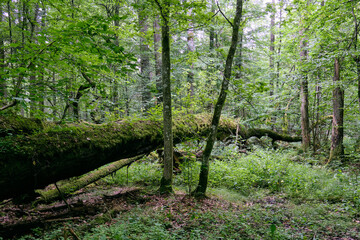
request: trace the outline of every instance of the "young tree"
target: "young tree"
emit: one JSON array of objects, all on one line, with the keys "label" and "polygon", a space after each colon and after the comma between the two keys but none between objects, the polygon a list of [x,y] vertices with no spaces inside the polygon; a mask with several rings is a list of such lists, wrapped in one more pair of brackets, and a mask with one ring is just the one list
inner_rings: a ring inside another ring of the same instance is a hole
[{"label": "young tree", "polygon": [[193,193],[196,196],[202,197],[205,196],[206,191],[208,183],[209,167],[209,159],[215,142],[222,109],[224,105],[226,98],[229,84],[231,76],[232,66],[233,61],[237,46],[238,42],[240,22],[241,22],[242,12],[243,0],[237,0],[236,4],[236,8],[235,17],[233,23],[231,23],[232,27],[232,36],[231,43],[226,60],[222,85],[218,99],[215,108],[213,115],[211,124],[211,128],[203,155],[199,178],[199,182],[197,187]]},{"label": "young tree", "polygon": [[308,82],[306,73],[303,68],[307,59],[307,39],[305,35],[304,37],[305,32],[305,28],[300,31],[301,40],[300,41],[300,62],[302,66],[301,65],[300,74],[300,83],[301,87],[300,92],[301,92],[300,97],[301,95],[301,114],[302,146],[304,151],[306,152],[310,146],[310,139],[309,112],[308,107],[309,109],[308,92]]}]

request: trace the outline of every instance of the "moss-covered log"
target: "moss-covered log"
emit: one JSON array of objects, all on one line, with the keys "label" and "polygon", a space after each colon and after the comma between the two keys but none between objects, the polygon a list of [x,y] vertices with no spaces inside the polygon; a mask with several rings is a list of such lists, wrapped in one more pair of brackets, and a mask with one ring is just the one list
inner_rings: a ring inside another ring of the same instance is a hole
[{"label": "moss-covered log", "polygon": [[280,134],[274,131],[267,129],[247,129],[240,125],[238,134],[244,139],[247,139],[251,137],[256,137],[260,138],[264,136],[266,136],[270,137],[273,141],[277,141],[279,140],[289,142],[298,142],[302,140],[302,138],[300,137],[293,137],[288,135],[282,134]]},{"label": "moss-covered log", "polygon": [[[48,127],[35,131],[31,134],[8,135],[0,138],[0,200],[5,199],[27,193],[33,193],[33,189],[38,189],[62,179],[81,175],[106,164],[120,159],[129,158],[150,152],[163,145],[162,120],[123,120],[121,121],[98,125],[86,123],[82,123]],[[208,115],[188,115],[174,120],[174,142],[178,143],[187,139],[207,135],[209,130],[210,122]],[[276,140],[297,141],[301,139],[280,135],[268,130],[246,130],[242,127],[240,135],[247,139],[251,135],[260,137],[266,135]],[[224,119],[220,122],[218,133],[228,135],[236,132],[237,125],[234,120]],[[5,128],[1,132],[8,132]]]},{"label": "moss-covered log", "polygon": [[40,198],[41,201],[50,202],[63,196],[65,197],[70,195],[76,191],[87,186],[88,185],[97,181],[100,179],[105,177],[126,166],[128,166],[132,163],[142,158],[145,155],[142,155],[137,157],[124,159],[114,162],[108,165],[104,166],[81,177],[75,180],[62,185],[57,188],[49,190],[38,190],[37,193],[39,193],[41,197]]}]

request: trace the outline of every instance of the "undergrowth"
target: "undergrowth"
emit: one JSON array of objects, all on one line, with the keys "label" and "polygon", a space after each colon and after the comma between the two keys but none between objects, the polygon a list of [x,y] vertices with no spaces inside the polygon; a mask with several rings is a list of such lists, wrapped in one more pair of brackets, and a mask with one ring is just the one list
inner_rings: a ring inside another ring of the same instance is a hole
[{"label": "undergrowth", "polygon": [[[351,173],[342,171],[341,169],[335,170],[319,165],[313,165],[295,162],[290,159],[296,154],[292,151],[270,150],[259,149],[247,155],[231,154],[225,149],[221,154],[225,157],[220,160],[216,159],[211,162],[209,177],[209,188],[222,188],[229,189],[247,196],[261,189],[267,189],[271,193],[284,193],[287,197],[295,199],[299,201],[304,200],[310,200],[336,202],[350,202],[358,207],[360,206],[360,177]],[[129,169],[124,168],[117,172],[115,176],[108,177],[105,181],[109,183],[124,185],[130,184],[153,185],[158,185],[162,169],[160,164],[152,162],[145,162],[133,163]],[[189,192],[196,187],[198,181],[200,162],[187,159],[183,163],[181,167],[181,173],[176,175],[174,179],[174,185]]]},{"label": "undergrowth", "polygon": [[[314,164],[314,160],[310,159],[310,164],[292,161],[297,152],[285,150],[270,150],[258,149],[246,155],[236,153],[232,146],[216,148],[215,153],[219,157],[211,161],[208,196],[211,197],[201,201],[185,196],[196,187],[200,163],[191,158],[184,160],[181,166],[181,172],[174,176],[174,187],[177,192],[176,195],[165,198],[150,194],[146,198],[151,200],[145,203],[132,203],[132,209],[114,214],[104,214],[91,221],[82,224],[68,223],[66,228],[73,229],[83,239],[360,239],[359,230],[360,194],[360,179],[354,174],[338,169],[334,169]],[[145,159],[119,171],[103,180],[107,184],[114,184],[122,186],[147,186],[148,191],[153,191],[158,186],[162,173],[162,168],[159,163]],[[64,225],[46,233],[35,229],[34,233],[20,239],[64,239],[65,231]]]}]

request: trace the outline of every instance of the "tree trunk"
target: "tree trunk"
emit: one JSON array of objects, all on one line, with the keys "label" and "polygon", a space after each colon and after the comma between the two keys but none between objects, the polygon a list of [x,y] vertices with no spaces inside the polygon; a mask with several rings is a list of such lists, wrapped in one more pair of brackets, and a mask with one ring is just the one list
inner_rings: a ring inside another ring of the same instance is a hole
[{"label": "tree trunk", "polygon": [[156,103],[159,104],[163,101],[163,97],[161,73],[161,69],[162,63],[159,50],[159,46],[161,39],[159,20],[159,16],[155,16],[153,27],[154,29],[154,52],[155,68],[156,84],[157,92],[158,92],[156,97],[157,97]]},{"label": "tree trunk", "polygon": [[[215,44],[215,40],[216,36],[215,29],[213,25],[215,24],[215,21],[213,17],[211,24],[209,38],[209,47],[211,54],[212,52],[215,48],[216,47]],[[215,5],[215,0],[212,0],[211,5],[211,11],[214,15],[215,14],[216,4]]]},{"label": "tree trunk", "polygon": [[150,50],[148,45],[146,43],[146,37],[148,29],[147,17],[143,7],[142,6],[139,10],[138,14],[140,31],[141,36],[140,37],[140,72],[141,80],[140,82],[142,90],[142,100],[143,110],[146,114],[150,106],[151,96],[150,87],[149,89],[150,81],[150,61],[149,54]]},{"label": "tree trunk", "polygon": [[237,0],[235,17],[233,23],[233,28],[231,44],[227,57],[225,65],[224,76],[220,93],[215,108],[212,120],[210,133],[208,137],[205,149],[203,155],[202,164],[201,166],[198,185],[193,194],[197,196],[201,197],[205,196],[206,191],[208,182],[209,166],[209,160],[213,147],[216,137],[222,109],[224,105],[226,98],[231,75],[232,65],[238,41],[239,27],[242,15],[242,10],[243,0]]},{"label": "tree trunk", "polygon": [[279,37],[278,54],[277,66],[276,75],[276,81],[275,88],[278,88],[279,84],[280,76],[280,64],[281,56],[282,38],[282,12],[283,4],[284,6],[283,0],[279,0]]},{"label": "tree trunk", "polygon": [[272,12],[270,18],[270,48],[269,46],[270,54],[269,64],[270,70],[270,95],[271,97],[274,93],[275,71],[274,63],[275,51],[275,32],[274,34],[275,28],[275,15],[276,9],[275,0],[272,0],[272,8],[273,6]]},{"label": "tree trunk", "polygon": [[301,88],[300,93],[301,91],[301,119],[302,141],[302,147],[305,152],[307,152],[310,146],[310,139],[309,118],[309,114],[308,107],[309,109],[308,94],[308,83],[306,71],[302,68],[304,68],[304,63],[307,59],[307,39],[304,35],[305,31],[305,29],[301,30],[300,34],[302,38],[300,42],[300,49],[301,49],[300,53],[301,69],[300,67]]},{"label": "tree trunk", "polygon": [[90,88],[94,88],[96,86],[95,82],[93,82],[83,70],[80,70],[81,73],[87,82],[86,84],[82,84],[78,89],[71,103],[66,106],[64,112],[62,119],[63,121],[66,115],[66,111],[70,109],[71,106],[72,110],[72,111],[74,115],[74,119],[78,121],[79,119],[80,121],[80,109],[79,102],[80,104],[80,99],[83,95],[86,90]]},{"label": "tree trunk", "polygon": [[[0,103],[6,103],[7,93],[7,87],[5,75],[5,50],[4,41],[5,37],[4,32],[1,32],[0,35]],[[1,22],[5,21],[5,17],[3,15],[3,10],[4,6],[3,3],[0,3],[0,20]]]},{"label": "tree trunk", "polygon": [[[241,82],[243,67],[243,38],[244,32],[242,27],[239,31],[239,38],[237,50],[237,55],[235,59],[235,63],[234,63],[236,67],[236,71],[235,78],[240,80]],[[235,105],[234,110],[234,114],[235,118],[237,118],[241,116],[242,118],[246,118],[246,111],[245,106],[243,109],[239,109],[239,107],[237,104],[233,104]],[[239,88],[236,89],[235,100],[236,102],[240,102],[241,100],[241,95],[238,91]]]},{"label": "tree trunk", "polygon": [[357,77],[358,93],[358,97],[359,111],[360,113],[360,56],[357,56],[355,59],[357,71]]},{"label": "tree trunk", "polygon": [[[188,50],[190,54],[194,52],[195,52],[194,33],[193,24],[193,20],[189,20],[189,24],[187,32],[187,44]],[[195,96],[194,95],[194,85],[193,87],[194,79],[194,73],[193,71],[194,65],[191,61],[190,69],[188,70],[188,74],[187,79],[189,86],[189,92],[191,97]],[[188,14],[191,18],[192,14],[192,10],[191,8],[188,12]]]},{"label": "tree trunk", "polygon": [[[161,121],[150,120],[144,121],[123,120],[111,123],[98,125],[86,123],[80,123],[65,125],[56,125],[37,120],[18,117],[14,118],[5,118],[0,116],[0,143],[1,147],[0,170],[0,200],[20,195],[24,193],[30,193],[34,190],[55,182],[59,180],[81,175],[108,163],[122,159],[149,153],[162,146],[164,142],[163,125]],[[179,143],[185,139],[196,138],[208,135],[210,128],[210,117],[206,115],[188,115],[175,119],[173,127],[174,131],[174,142]],[[301,141],[301,138],[282,135],[267,129],[250,129],[240,126],[239,135],[246,139],[253,136],[268,136],[276,140],[281,140],[291,142]],[[236,132],[237,124],[234,120],[222,119],[219,126],[218,137],[224,137]],[[45,125],[47,130],[43,131]]]},{"label": "tree trunk", "polygon": [[[29,82],[31,90],[30,93],[30,99],[35,103],[34,99],[37,98],[38,93],[35,92],[36,85],[38,84],[37,77],[37,67],[35,64],[31,64],[29,70],[31,74],[29,78]],[[37,30],[37,26],[40,25],[37,21],[38,21],[39,10],[39,6],[40,5],[36,4],[35,9],[34,16],[32,20],[30,20],[32,16],[26,16],[29,20],[30,26],[30,36],[29,41],[33,43],[36,41],[35,35],[36,35]],[[33,117],[35,112],[37,108],[36,104],[30,104],[30,117]],[[41,106],[41,100],[40,102],[39,106],[40,104]]]},{"label": "tree trunk", "polygon": [[[315,98],[314,103],[315,107],[314,112],[314,116],[315,120],[314,123],[318,122],[320,119],[320,110],[321,92],[321,86],[319,82],[317,82],[315,88]],[[320,147],[320,130],[318,125],[316,125],[312,128],[313,134],[313,151],[315,154]],[[319,72],[318,79],[320,80],[320,74]],[[320,73],[320,70],[318,70],[319,71]]]},{"label": "tree trunk", "polygon": [[163,121],[164,143],[164,167],[163,176],[161,180],[161,184],[159,190],[161,194],[168,194],[173,192],[172,186],[173,164],[173,144],[172,121],[171,89],[170,68],[171,70],[170,53],[170,40],[169,17],[170,0],[165,0],[163,6],[156,0],[159,7],[160,13],[162,17],[162,25],[161,29],[162,43],[162,74],[163,96]]},{"label": "tree trunk", "polygon": [[335,58],[334,67],[334,76],[333,80],[335,87],[333,91],[333,115],[332,130],[331,145],[330,154],[328,162],[335,158],[339,157],[339,156],[344,154],[343,141],[343,132],[344,130],[343,125],[344,103],[344,91],[341,85],[340,78],[340,63],[338,58]]},{"label": "tree trunk", "polygon": [[[119,100],[120,102],[119,93],[119,85],[117,80],[116,78],[112,80],[111,85],[111,100],[114,105],[112,106],[110,110],[117,116],[119,115]],[[119,17],[120,11],[120,0],[115,0],[113,8],[114,8],[114,16],[117,17]],[[115,29],[119,29],[120,24],[118,19],[116,17],[114,20],[114,23]],[[115,41],[114,42],[115,46],[119,47],[119,38],[117,34],[115,34],[114,39],[115,37]],[[118,66],[114,65],[113,68],[114,73],[116,74]],[[109,17],[113,17],[111,15],[111,13]]]}]

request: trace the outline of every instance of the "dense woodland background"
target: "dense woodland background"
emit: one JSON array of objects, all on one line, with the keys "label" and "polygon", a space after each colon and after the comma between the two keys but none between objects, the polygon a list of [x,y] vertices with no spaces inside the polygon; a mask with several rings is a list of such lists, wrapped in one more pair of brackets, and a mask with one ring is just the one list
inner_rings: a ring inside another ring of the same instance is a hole
[{"label": "dense woodland background", "polygon": [[[1,39],[0,43],[1,75],[1,112],[10,111],[26,116],[58,121],[84,120],[94,122],[105,122],[128,116],[142,116],[161,113],[162,92],[161,79],[161,31],[158,6],[154,2],[140,1],[1,1]],[[266,125],[270,128],[287,133],[300,133],[302,121],[313,152],[330,150],[331,120],[320,121],[337,111],[343,111],[343,121],[339,120],[337,129],[344,132],[344,143],[346,154],[353,154],[358,147],[359,81],[360,64],[358,47],[359,19],[359,4],[355,1],[244,1],[242,23],[229,94],[223,113],[228,116],[239,117],[248,125]],[[178,1],[170,6],[171,62],[172,99],[175,113],[191,112],[196,113],[211,112],[218,95],[225,59],[231,36],[231,27],[227,20],[233,20],[235,2],[231,1]],[[301,118],[301,105],[304,112]]]},{"label": "dense woodland background", "polygon": [[[266,1],[250,0],[207,0],[102,0],[98,1],[70,0],[2,0],[0,4],[0,138],[0,153],[8,159],[2,159],[5,166],[15,148],[8,147],[12,141],[27,145],[19,138],[13,140],[14,135],[28,134],[7,129],[7,119],[25,120],[14,116],[29,118],[37,125],[38,121],[69,126],[76,126],[84,123],[93,126],[115,122],[125,125],[129,122],[159,121],[163,116],[172,116],[178,121],[190,114],[210,119],[219,101],[220,92],[227,93],[226,101],[221,113],[224,118],[231,119],[237,124],[231,133],[236,133],[233,151],[243,153],[251,150],[241,138],[240,129],[266,129],[265,135],[278,133],[284,140],[288,135],[301,137],[301,144],[289,146],[303,159],[311,158],[311,164],[323,166],[333,162],[337,164],[354,164],[349,167],[356,171],[360,155],[360,49],[360,2],[355,0],[270,0]],[[173,150],[167,155],[167,143],[172,144],[172,129],[164,117],[165,155],[165,167],[163,179],[174,177],[166,174],[166,168],[172,168]],[[227,76],[225,64],[230,55],[234,34],[238,37],[232,68]],[[354,192],[351,202],[360,206],[358,192]],[[236,24],[236,7],[242,5],[240,12],[240,24]],[[196,147],[198,151],[205,147],[204,138],[197,137],[202,143]],[[170,75],[171,88],[163,79]],[[208,158],[202,161],[208,172]],[[141,130],[147,125],[131,125]],[[73,130],[67,129],[62,132],[71,135]],[[179,130],[173,127],[175,139]],[[228,89],[224,89],[224,84],[229,79]],[[273,150],[269,150],[269,156],[275,156]],[[277,148],[274,144],[275,138],[269,146]],[[36,159],[28,165],[37,165]],[[280,147],[290,147],[283,142]],[[138,155],[124,154],[129,157]],[[85,130],[82,137],[87,137]]]}]

